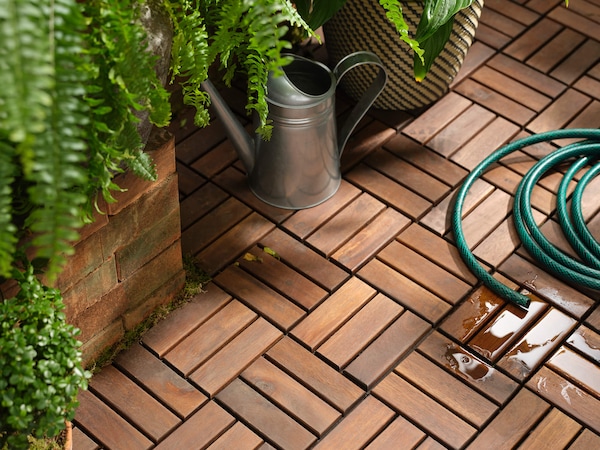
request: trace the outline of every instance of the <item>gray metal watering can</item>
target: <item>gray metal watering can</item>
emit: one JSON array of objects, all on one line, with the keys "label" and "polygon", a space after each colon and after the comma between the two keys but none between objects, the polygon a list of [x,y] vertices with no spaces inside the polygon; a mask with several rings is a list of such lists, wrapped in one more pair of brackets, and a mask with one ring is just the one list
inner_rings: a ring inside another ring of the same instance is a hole
[{"label": "gray metal watering can", "polygon": [[[340,159],[344,147],[352,131],[385,86],[387,76],[381,60],[372,52],[355,52],[342,59],[332,71],[322,64],[293,54],[293,61],[282,69],[284,74],[277,77],[270,75],[267,84],[269,115],[273,128],[271,140],[265,141],[259,136],[251,137],[234,116],[209,80],[202,83],[202,88],[209,94],[216,114],[220,117],[248,175],[250,189],[259,199],[273,206],[289,209],[301,209],[311,207],[321,203],[335,194],[341,182]],[[378,67],[378,74],[341,127],[338,135],[334,107],[336,87],[340,79],[350,70],[362,64],[373,64]]]}]

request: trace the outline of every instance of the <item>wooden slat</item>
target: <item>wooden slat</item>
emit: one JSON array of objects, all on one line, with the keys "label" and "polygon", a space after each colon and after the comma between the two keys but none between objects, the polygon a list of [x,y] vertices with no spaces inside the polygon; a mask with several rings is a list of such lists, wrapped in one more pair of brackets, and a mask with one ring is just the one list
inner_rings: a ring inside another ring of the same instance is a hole
[{"label": "wooden slat", "polygon": [[255,313],[234,299],[166,354],[165,359],[174,367],[186,377],[207,360],[258,317]]},{"label": "wooden slat", "polygon": [[402,417],[400,415],[374,439],[366,448],[366,450],[388,450],[394,448],[402,449],[405,448],[413,448],[427,436],[424,432]]},{"label": "wooden slat", "polygon": [[519,449],[528,450],[526,449],[534,450],[546,447],[550,444],[556,448],[572,448],[567,446],[580,431],[582,427],[575,421],[554,407],[542,421],[529,435],[525,441],[519,447]]},{"label": "wooden slat", "polygon": [[138,344],[135,344],[126,351],[118,355],[115,362],[122,370],[132,377],[148,391],[182,418],[186,418],[201,405],[207,401],[206,397],[156,357]]},{"label": "wooden slat", "polygon": [[314,355],[289,338],[284,338],[268,351],[267,357],[279,366],[283,368],[303,384],[342,412],[346,411],[362,397],[364,391],[358,387]]},{"label": "wooden slat", "polygon": [[410,312],[405,312],[401,316],[361,353],[344,371],[369,389],[393,367],[430,329],[429,324]]},{"label": "wooden slat", "polygon": [[207,448],[210,450],[229,450],[233,449],[240,450],[253,450],[258,448],[264,441],[247,427],[240,422],[236,422],[236,423]]},{"label": "wooden slat", "polygon": [[190,379],[212,396],[226,385],[240,373],[255,359],[281,337],[281,333],[264,319],[259,318],[205,363],[190,375]]},{"label": "wooden slat", "polygon": [[299,449],[305,449],[315,441],[316,437],[247,385],[238,379],[231,383],[217,395],[217,399],[238,415],[245,418],[248,422],[258,433],[279,446],[290,450]]},{"label": "wooden slat", "polygon": [[596,363],[600,363],[600,334],[587,327],[582,325],[567,339],[567,343],[572,347],[586,356]]},{"label": "wooden slat", "polygon": [[395,415],[393,411],[382,403],[371,396],[369,396],[361,403],[337,425],[335,429],[319,442],[314,448],[319,450],[332,449],[360,449],[385,427],[392,419]]},{"label": "wooden slat", "polygon": [[390,374],[372,390],[374,394],[401,414],[409,419],[452,448],[459,448],[468,442],[476,433],[476,429],[458,417],[447,409],[395,374]]},{"label": "wooden slat", "polygon": [[340,417],[340,413],[281,370],[263,358],[259,358],[241,374],[241,378],[251,385],[264,396],[288,413],[314,433],[320,436]]},{"label": "wooden slat", "polygon": [[72,427],[72,440],[73,448],[79,450],[97,450],[100,448],[97,443],[93,441],[93,440],[77,427]]},{"label": "wooden slat", "polygon": [[588,390],[596,396],[600,398],[600,377],[598,377],[597,366],[592,362],[586,359],[574,352],[566,348],[562,347],[551,357],[547,364],[552,369],[561,375]]},{"label": "wooden slat", "polygon": [[343,368],[358,354],[383,330],[403,312],[403,308],[382,294],[378,295],[370,301],[340,329],[323,344],[318,349],[318,353],[333,363],[339,368]]}]

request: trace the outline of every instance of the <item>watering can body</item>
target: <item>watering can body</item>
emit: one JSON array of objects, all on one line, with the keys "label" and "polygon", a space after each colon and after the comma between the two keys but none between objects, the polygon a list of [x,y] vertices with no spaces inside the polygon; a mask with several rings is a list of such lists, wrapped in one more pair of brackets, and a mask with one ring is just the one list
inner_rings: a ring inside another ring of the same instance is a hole
[{"label": "watering can body", "polygon": [[[258,136],[250,137],[235,118],[208,80],[203,83],[203,88],[209,93],[214,109],[223,122],[226,130],[246,169],[250,189],[261,200],[273,206],[289,209],[302,209],[320,204],[335,194],[341,182],[340,159],[343,148],[351,132],[384,87],[386,79],[385,71],[377,56],[369,52],[356,52],[340,62],[333,71],[320,63],[294,55],[291,63],[283,68],[283,76],[270,76],[267,84],[269,117],[273,127],[271,138],[267,141]],[[361,64],[375,64],[379,69],[376,79],[339,130],[336,123],[335,106],[335,90],[338,82],[344,73]]]}]

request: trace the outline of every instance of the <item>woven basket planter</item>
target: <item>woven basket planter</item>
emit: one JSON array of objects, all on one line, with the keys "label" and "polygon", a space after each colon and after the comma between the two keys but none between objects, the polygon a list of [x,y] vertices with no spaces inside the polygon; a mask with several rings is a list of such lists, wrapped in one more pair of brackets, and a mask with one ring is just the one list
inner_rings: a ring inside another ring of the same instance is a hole
[{"label": "woven basket planter", "polygon": [[[349,53],[360,50],[370,50],[381,58],[388,72],[388,84],[373,106],[377,108],[391,110],[415,110],[429,105],[444,95],[457,74],[472,43],[483,5],[483,0],[477,0],[469,7],[459,12],[456,16],[450,39],[432,66],[425,80],[418,84],[413,78],[413,53],[399,38],[394,26],[386,18],[384,9],[377,0],[348,0],[343,8],[331,19],[324,26],[325,41],[331,64],[334,65]],[[344,76],[340,84],[342,90],[353,99],[357,100],[371,83],[376,73],[370,68],[365,66],[356,69]],[[411,30],[414,34],[423,9],[420,1],[402,1],[403,15]]]}]

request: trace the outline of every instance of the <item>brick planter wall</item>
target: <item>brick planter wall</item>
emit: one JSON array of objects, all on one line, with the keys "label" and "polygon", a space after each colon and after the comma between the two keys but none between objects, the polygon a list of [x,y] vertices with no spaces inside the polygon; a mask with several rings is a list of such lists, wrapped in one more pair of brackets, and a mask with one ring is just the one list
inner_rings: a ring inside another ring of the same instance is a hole
[{"label": "brick planter wall", "polygon": [[[122,338],[127,331],[135,327],[160,305],[170,302],[182,289],[185,279],[180,241],[181,235],[178,184],[176,169],[174,139],[167,131],[154,129],[149,139],[146,150],[152,157],[157,167],[158,177],[157,182],[146,182],[129,173],[118,176],[115,181],[125,192],[116,193],[117,203],[100,205],[105,214],[96,214],[95,221],[82,229],[80,239],[75,245],[75,253],[69,260],[56,285],[63,294],[68,322],[81,329],[78,339],[83,342],[82,350],[85,363],[89,363],[105,349]],[[7,288],[3,286],[4,295],[12,296],[16,293],[17,285]]]}]

